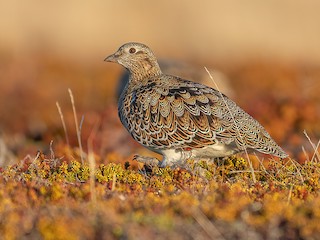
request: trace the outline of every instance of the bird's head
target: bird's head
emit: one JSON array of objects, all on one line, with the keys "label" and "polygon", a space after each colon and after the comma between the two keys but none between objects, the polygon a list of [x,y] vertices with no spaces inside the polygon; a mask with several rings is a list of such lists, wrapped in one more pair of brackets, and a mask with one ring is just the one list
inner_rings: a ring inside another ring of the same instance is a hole
[{"label": "bird's head", "polygon": [[121,64],[124,67],[132,74],[134,78],[144,78],[149,76],[153,76],[160,75],[161,71],[157,62],[157,60],[153,53],[149,47],[145,45],[140,43],[131,42],[123,45],[113,54],[104,59],[108,62],[113,62]]}]

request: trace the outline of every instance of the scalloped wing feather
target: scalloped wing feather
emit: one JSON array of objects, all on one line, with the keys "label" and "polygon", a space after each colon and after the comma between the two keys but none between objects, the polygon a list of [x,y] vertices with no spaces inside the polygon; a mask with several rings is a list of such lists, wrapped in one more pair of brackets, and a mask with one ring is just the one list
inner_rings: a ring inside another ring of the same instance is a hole
[{"label": "scalloped wing feather", "polygon": [[119,115],[122,122],[134,139],[143,145],[151,149],[157,150],[173,148],[185,149],[192,148],[202,148],[216,144],[218,142],[228,145],[233,143],[237,147],[238,151],[242,151],[246,148],[251,148],[261,152],[281,157],[287,157],[286,153],[278,146],[262,126],[248,114],[239,107],[231,100],[216,90],[206,86],[188,81],[175,77],[166,75],[162,75],[156,79],[151,79],[144,85],[132,89],[127,88],[120,99],[119,104]]}]

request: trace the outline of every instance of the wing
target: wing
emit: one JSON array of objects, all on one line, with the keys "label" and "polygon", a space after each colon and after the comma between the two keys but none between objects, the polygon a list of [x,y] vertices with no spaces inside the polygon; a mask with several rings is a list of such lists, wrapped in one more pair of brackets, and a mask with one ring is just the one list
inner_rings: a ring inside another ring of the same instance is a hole
[{"label": "wing", "polygon": [[170,76],[165,76],[167,79],[160,79],[159,84],[154,81],[141,87],[127,95],[125,102],[120,113],[121,120],[133,137],[144,146],[154,149],[180,148],[184,149],[193,148],[201,148],[214,144],[218,141],[227,144],[236,144],[240,151],[249,148],[253,148],[266,153],[270,153],[270,141],[276,145],[271,147],[278,147],[261,125],[232,101],[220,92],[214,89],[201,84],[183,80]]}]

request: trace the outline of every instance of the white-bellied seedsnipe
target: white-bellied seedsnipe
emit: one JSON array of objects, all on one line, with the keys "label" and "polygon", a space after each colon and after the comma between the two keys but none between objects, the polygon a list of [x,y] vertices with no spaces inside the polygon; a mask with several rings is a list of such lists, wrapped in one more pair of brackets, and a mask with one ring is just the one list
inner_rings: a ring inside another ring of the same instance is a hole
[{"label": "white-bellied seedsnipe", "polygon": [[[162,155],[163,159],[159,162],[159,166],[183,166],[187,159],[211,159],[219,157],[226,157],[247,150],[252,150],[282,158],[288,157],[281,147],[277,145],[265,129],[259,123],[227,97],[217,90],[204,85],[162,73],[156,58],[150,48],[140,43],[126,43],[113,54],[107,57],[105,61],[119,63],[129,71],[130,76],[129,81],[120,95],[118,106],[119,117],[122,123],[135,140],[145,147]],[[151,164],[158,163],[158,159],[140,156],[135,156],[136,160]]]}]

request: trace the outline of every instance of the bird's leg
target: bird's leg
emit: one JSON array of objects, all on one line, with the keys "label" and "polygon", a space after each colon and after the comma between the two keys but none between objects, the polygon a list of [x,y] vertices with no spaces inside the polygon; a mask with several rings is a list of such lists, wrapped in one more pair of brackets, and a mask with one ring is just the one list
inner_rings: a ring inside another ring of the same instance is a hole
[{"label": "bird's leg", "polygon": [[219,166],[223,166],[228,158],[230,157],[228,156],[226,157],[218,157],[213,159],[213,163],[214,162]]},{"label": "bird's leg", "polygon": [[141,163],[143,163],[149,167],[151,168],[154,167],[159,166],[160,163],[158,159],[153,157],[148,157],[139,155],[135,155],[133,158],[133,160],[137,161]]}]

